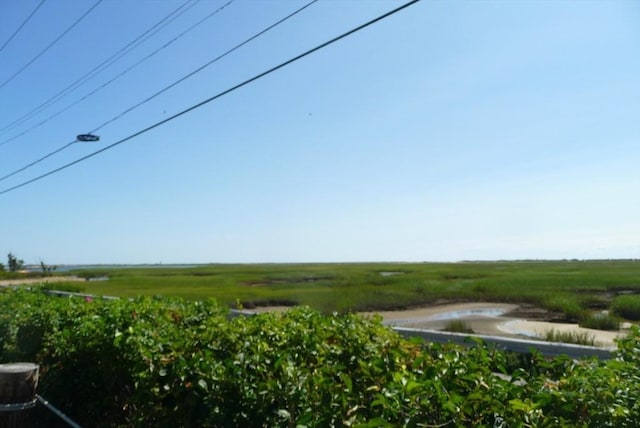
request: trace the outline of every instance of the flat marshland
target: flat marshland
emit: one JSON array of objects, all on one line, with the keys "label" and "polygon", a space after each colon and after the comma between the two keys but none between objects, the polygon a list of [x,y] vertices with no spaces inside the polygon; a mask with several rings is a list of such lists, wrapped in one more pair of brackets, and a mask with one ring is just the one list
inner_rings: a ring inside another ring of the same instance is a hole
[{"label": "flat marshland", "polygon": [[215,264],[181,268],[110,268],[73,271],[74,275],[89,279],[100,278],[104,280],[78,283],[69,286],[91,294],[130,297],[144,295],[177,296],[189,299],[213,298],[232,307],[252,308],[256,307],[305,305],[323,312],[341,312],[398,310],[454,302],[487,302],[516,303],[529,308],[529,316],[535,316],[535,310],[544,311],[544,317],[560,320],[577,321],[606,310],[617,310],[630,320],[640,319],[640,261],[630,260],[598,261],[537,261],[430,263],[359,263],[337,264]]}]

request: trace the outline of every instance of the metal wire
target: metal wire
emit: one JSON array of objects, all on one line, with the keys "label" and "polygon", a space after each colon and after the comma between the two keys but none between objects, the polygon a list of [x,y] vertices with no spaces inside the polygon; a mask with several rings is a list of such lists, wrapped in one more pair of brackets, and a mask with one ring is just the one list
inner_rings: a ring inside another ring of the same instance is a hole
[{"label": "metal wire", "polygon": [[0,412],[13,412],[20,411],[32,408],[37,404],[37,399],[33,399],[32,401],[24,403],[22,403],[0,404]]},{"label": "metal wire", "polygon": [[62,33],[58,37],[39,53],[0,85],[0,89],[5,86],[26,69],[45,53],[52,47],[78,24],[92,11],[102,2],[102,0],[98,0],[95,4]]},{"label": "metal wire", "polygon": [[72,420],[62,412],[56,408],[40,395],[36,395],[36,400],[61,419],[68,425],[73,428],[83,428]]},{"label": "metal wire", "polygon": [[419,2],[421,0],[412,0],[400,6],[350,30],[296,56],[250,78],[236,85],[191,106],[167,118],[157,122],[142,129],[109,145],[45,173],[9,188],[0,191],[0,196],[35,182],[66,169],[74,165],[89,159],[139,136],[191,112],[205,105],[256,81],[324,48],[399,12],[404,9]]}]

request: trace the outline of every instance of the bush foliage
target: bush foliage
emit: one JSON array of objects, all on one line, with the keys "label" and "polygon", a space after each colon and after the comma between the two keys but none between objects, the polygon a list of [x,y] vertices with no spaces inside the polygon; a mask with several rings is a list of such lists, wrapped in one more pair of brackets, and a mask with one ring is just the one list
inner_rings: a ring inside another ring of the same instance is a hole
[{"label": "bush foliage", "polygon": [[356,315],[323,315],[305,308],[250,317],[229,318],[228,311],[213,301],[187,302],[182,300],[145,298],[110,301],[51,297],[39,292],[7,291],[0,293],[0,332],[1,362],[34,361],[41,365],[40,393],[82,425],[105,427],[313,427],[340,426],[365,427],[484,426],[519,427],[542,426],[640,426],[640,333],[636,330],[620,342],[616,359],[575,361],[565,358],[547,359],[535,354],[516,359],[484,346],[469,348],[406,341],[374,319],[365,319]]}]

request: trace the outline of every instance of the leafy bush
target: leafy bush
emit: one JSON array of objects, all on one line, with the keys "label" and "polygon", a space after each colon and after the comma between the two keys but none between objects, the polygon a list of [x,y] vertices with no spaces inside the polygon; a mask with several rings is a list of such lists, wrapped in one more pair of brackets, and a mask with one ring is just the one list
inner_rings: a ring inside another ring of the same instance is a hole
[{"label": "leafy bush", "polygon": [[476,426],[640,426],[640,354],[640,334],[637,329],[619,342],[618,358],[606,362],[591,360],[575,362],[567,358],[547,359],[537,354],[522,356],[521,367],[512,355],[481,345],[471,348],[405,341],[381,324],[380,319],[365,319],[356,315],[323,315],[305,308],[229,320],[226,309],[212,301],[198,302],[146,298],[112,301],[52,297],[36,292],[8,291],[0,293],[1,362],[32,360],[41,364],[40,393],[82,425],[102,427],[266,427],[357,426],[361,427]]}]

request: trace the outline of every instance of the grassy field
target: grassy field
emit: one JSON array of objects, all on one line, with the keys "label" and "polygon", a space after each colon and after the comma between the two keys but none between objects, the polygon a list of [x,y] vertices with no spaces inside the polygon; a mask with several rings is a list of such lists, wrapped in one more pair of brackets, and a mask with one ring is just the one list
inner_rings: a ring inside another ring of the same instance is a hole
[{"label": "grassy field", "polygon": [[[619,260],[615,261],[538,261],[504,262],[429,263],[409,264],[399,263],[325,264],[206,265],[187,268],[136,268],[78,271],[71,273],[86,277],[109,276],[109,281],[90,281],[75,285],[92,294],[130,297],[144,295],[180,296],[189,299],[215,298],[233,307],[241,306],[247,308],[270,305],[306,305],[324,312],[399,309],[453,301],[483,301],[529,303],[563,314],[566,319],[578,320],[591,310],[608,309],[613,302],[620,302],[621,297],[633,300],[640,291],[640,261]],[[635,307],[627,302],[625,318],[633,318],[628,309]]]}]

